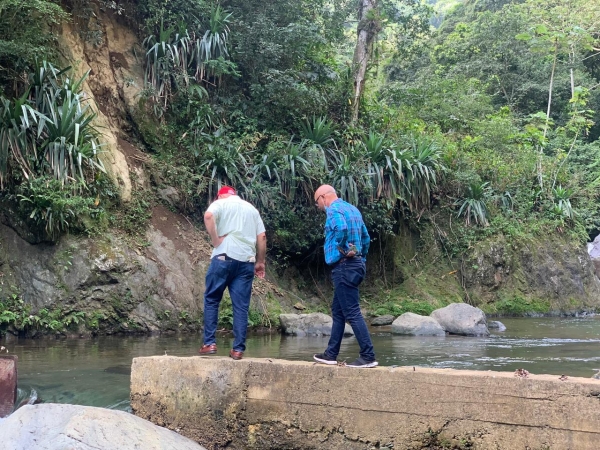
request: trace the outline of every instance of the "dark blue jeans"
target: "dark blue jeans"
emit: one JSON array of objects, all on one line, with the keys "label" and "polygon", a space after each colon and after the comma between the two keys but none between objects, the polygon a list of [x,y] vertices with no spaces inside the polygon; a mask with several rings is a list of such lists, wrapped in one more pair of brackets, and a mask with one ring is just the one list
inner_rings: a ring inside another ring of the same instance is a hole
[{"label": "dark blue jeans", "polygon": [[332,279],[334,287],[334,296],[331,309],[333,321],[331,336],[325,354],[330,357],[337,358],[344,333],[345,323],[348,322],[352,328],[360,348],[360,357],[369,362],[375,360],[375,354],[368,329],[359,307],[359,292],[358,287],[365,277],[366,271],[366,266],[363,258],[353,258],[338,263],[332,270]]},{"label": "dark blue jeans", "polygon": [[254,277],[254,262],[243,262],[231,259],[222,260],[215,256],[211,261],[205,280],[204,307],[204,344],[209,345],[215,343],[215,336],[217,328],[219,307],[224,291],[228,288],[232,303],[233,313],[233,333],[234,337],[233,350],[245,352],[246,344],[246,335],[248,323],[248,314],[251,296],[252,285]]}]

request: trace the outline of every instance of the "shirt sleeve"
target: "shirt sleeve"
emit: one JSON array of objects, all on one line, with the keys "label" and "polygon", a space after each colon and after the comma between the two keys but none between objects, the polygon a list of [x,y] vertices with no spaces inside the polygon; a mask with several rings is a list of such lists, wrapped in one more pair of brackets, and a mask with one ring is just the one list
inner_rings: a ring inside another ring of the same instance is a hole
[{"label": "shirt sleeve", "polygon": [[260,234],[264,233],[266,230],[262,219],[260,215],[257,210],[257,236]]},{"label": "shirt sleeve", "polygon": [[215,201],[211,203],[207,209],[207,213],[208,212],[212,213],[215,219],[215,221],[217,221],[219,216],[220,210],[221,209],[218,201]]},{"label": "shirt sleeve", "polygon": [[361,248],[362,246],[361,252],[363,257],[366,257],[368,253],[370,245],[370,237],[367,230],[366,226],[363,221],[361,229]]}]

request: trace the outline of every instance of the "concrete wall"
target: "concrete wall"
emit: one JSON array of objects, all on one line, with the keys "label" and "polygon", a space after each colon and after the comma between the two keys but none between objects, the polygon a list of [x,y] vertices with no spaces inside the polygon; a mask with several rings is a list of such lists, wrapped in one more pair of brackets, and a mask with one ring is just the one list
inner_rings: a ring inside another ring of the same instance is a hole
[{"label": "concrete wall", "polygon": [[364,449],[379,448],[410,449],[435,448],[596,450],[600,447],[600,380],[572,378],[561,381],[558,375],[530,375],[526,378],[518,378],[512,373],[415,368],[411,367],[360,369],[267,359],[246,359],[239,361],[218,357],[196,357],[182,358],[162,356],[133,359],[131,383],[132,408],[136,415],[175,430],[211,449],[227,447],[233,449]]}]

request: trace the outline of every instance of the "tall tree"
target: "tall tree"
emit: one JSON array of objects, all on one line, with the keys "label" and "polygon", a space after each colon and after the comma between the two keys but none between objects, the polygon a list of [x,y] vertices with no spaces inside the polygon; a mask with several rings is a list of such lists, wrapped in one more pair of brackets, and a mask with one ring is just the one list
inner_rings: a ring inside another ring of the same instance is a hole
[{"label": "tall tree", "polygon": [[375,39],[382,26],[377,7],[377,0],[360,0],[358,10],[357,43],[355,49],[353,60],[354,76],[354,90],[352,108],[352,123],[356,122],[358,118],[360,99],[362,96],[368,64],[371,56]]}]

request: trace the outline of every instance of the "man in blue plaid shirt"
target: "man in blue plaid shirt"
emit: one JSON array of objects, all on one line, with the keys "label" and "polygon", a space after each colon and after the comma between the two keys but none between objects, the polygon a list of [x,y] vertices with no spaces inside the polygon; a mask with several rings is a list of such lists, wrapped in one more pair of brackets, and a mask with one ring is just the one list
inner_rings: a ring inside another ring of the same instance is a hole
[{"label": "man in blue plaid shirt", "polygon": [[327,214],[325,226],[325,242],[324,247],[326,263],[332,267],[332,279],[334,286],[334,296],[331,308],[333,321],[331,336],[327,348],[323,353],[314,355],[315,361],[326,364],[336,365],[346,321],[350,324],[360,347],[359,358],[346,365],[350,367],[358,367],[365,368],[378,366],[368,328],[359,307],[359,286],[366,274],[366,256],[369,249],[370,239],[361,214],[356,207],[338,198],[334,188],[329,185],[321,185],[314,194],[316,206]]}]

